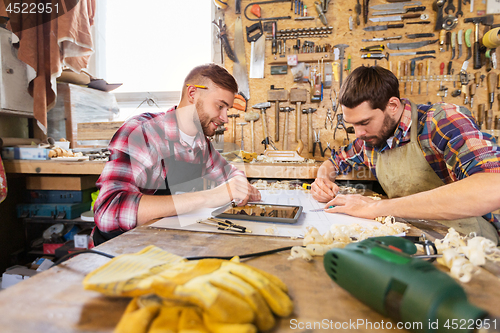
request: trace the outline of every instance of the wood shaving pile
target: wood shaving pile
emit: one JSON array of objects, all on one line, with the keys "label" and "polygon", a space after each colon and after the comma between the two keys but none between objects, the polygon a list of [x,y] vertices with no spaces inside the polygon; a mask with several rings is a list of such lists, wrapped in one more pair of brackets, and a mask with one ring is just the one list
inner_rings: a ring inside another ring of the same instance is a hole
[{"label": "wood shaving pile", "polygon": [[256,159],[254,159],[249,163],[286,163],[288,164],[307,163],[309,164],[316,163],[316,160],[314,159],[306,159],[303,161],[274,161],[276,160],[272,157],[268,157],[264,155],[258,155]]},{"label": "wood shaving pile", "polygon": [[401,234],[410,228],[407,225],[402,223],[396,222],[394,216],[378,217],[376,221],[381,222],[381,226],[376,226],[371,229],[358,224],[348,225],[332,225],[329,231],[322,236],[317,229],[313,227],[308,227],[307,231],[304,237],[303,246],[306,247],[296,246],[291,249],[291,256],[287,259],[292,260],[297,258],[301,258],[310,261],[313,256],[323,256],[330,248],[341,248],[350,243],[356,241],[360,241],[370,237],[387,236]]},{"label": "wood shaving pile", "polygon": [[444,239],[435,241],[436,248],[439,254],[444,255],[436,260],[438,263],[447,267],[450,269],[450,275],[455,278],[464,283],[470,282],[473,274],[478,273],[478,266],[484,265],[487,259],[496,262],[500,262],[500,249],[496,247],[494,242],[483,237],[472,235],[472,237],[468,236],[461,236],[454,228],[450,228]]},{"label": "wood shaving pile", "polygon": [[298,188],[295,185],[290,183],[290,181],[278,181],[269,183],[265,180],[260,179],[256,182],[252,183],[253,186],[258,190],[294,190]]},{"label": "wood shaving pile", "polygon": [[59,147],[54,147],[56,148],[51,149],[48,154],[49,158],[66,157],[82,157],[84,153],[80,152],[74,153],[73,152]]}]

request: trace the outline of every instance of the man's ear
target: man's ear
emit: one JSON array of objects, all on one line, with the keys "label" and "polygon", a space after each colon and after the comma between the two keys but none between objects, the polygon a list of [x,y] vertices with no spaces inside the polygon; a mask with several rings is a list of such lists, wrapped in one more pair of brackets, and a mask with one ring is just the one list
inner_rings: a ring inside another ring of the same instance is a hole
[{"label": "man's ear", "polygon": [[393,96],[393,97],[390,98],[386,108],[386,110],[391,116],[395,116],[400,110],[402,106],[401,100],[398,98]]},{"label": "man's ear", "polygon": [[189,103],[194,103],[195,99],[195,95],[197,91],[197,88],[193,86],[188,86],[186,90],[186,98]]}]

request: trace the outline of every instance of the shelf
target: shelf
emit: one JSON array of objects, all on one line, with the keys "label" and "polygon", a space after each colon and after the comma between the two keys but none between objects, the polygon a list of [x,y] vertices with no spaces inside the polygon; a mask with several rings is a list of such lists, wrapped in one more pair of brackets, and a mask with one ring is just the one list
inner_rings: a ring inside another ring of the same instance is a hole
[{"label": "shelf", "polygon": [[73,224],[84,225],[93,226],[96,224],[92,221],[85,221],[80,218],[72,219],[57,219],[49,217],[31,217],[29,218],[23,218],[23,222],[26,223],[56,223]]}]

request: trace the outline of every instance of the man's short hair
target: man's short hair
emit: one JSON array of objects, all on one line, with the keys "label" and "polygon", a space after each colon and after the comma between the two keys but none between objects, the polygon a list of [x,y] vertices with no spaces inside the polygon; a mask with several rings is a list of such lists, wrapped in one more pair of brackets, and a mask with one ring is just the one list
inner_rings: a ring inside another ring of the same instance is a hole
[{"label": "man's short hair", "polygon": [[378,109],[385,110],[390,98],[395,97],[400,98],[399,87],[399,82],[395,75],[390,71],[379,66],[369,66],[371,67],[360,66],[353,71],[347,78],[340,89],[339,96],[339,103],[348,108],[354,108],[366,101],[367,101],[372,109]]},{"label": "man's short hair", "polygon": [[183,95],[187,84],[194,85],[206,85],[208,80],[212,81],[217,87],[233,92],[235,95],[238,91],[238,86],[233,76],[224,68],[214,63],[207,64],[201,65],[192,69],[185,79],[183,87]]}]

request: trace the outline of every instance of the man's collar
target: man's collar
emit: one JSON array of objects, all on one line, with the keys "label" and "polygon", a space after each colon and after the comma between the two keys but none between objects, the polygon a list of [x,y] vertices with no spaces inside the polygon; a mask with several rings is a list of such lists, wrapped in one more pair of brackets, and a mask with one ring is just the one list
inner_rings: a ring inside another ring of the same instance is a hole
[{"label": "man's collar", "polygon": [[[165,114],[165,139],[169,141],[179,142],[181,141],[178,124],[175,112],[176,112],[178,106],[174,106],[174,107],[168,110]],[[195,137],[196,146],[203,148],[206,143],[205,135],[201,132],[198,132]]]},{"label": "man's collar", "polygon": [[399,122],[397,126],[393,135],[388,139],[386,143],[379,151],[383,151],[386,149],[391,149],[398,146],[401,142],[405,142],[410,139],[409,134],[409,129],[411,125],[412,120],[411,119],[411,104],[409,100],[402,98],[401,101],[403,105],[403,111]]}]

